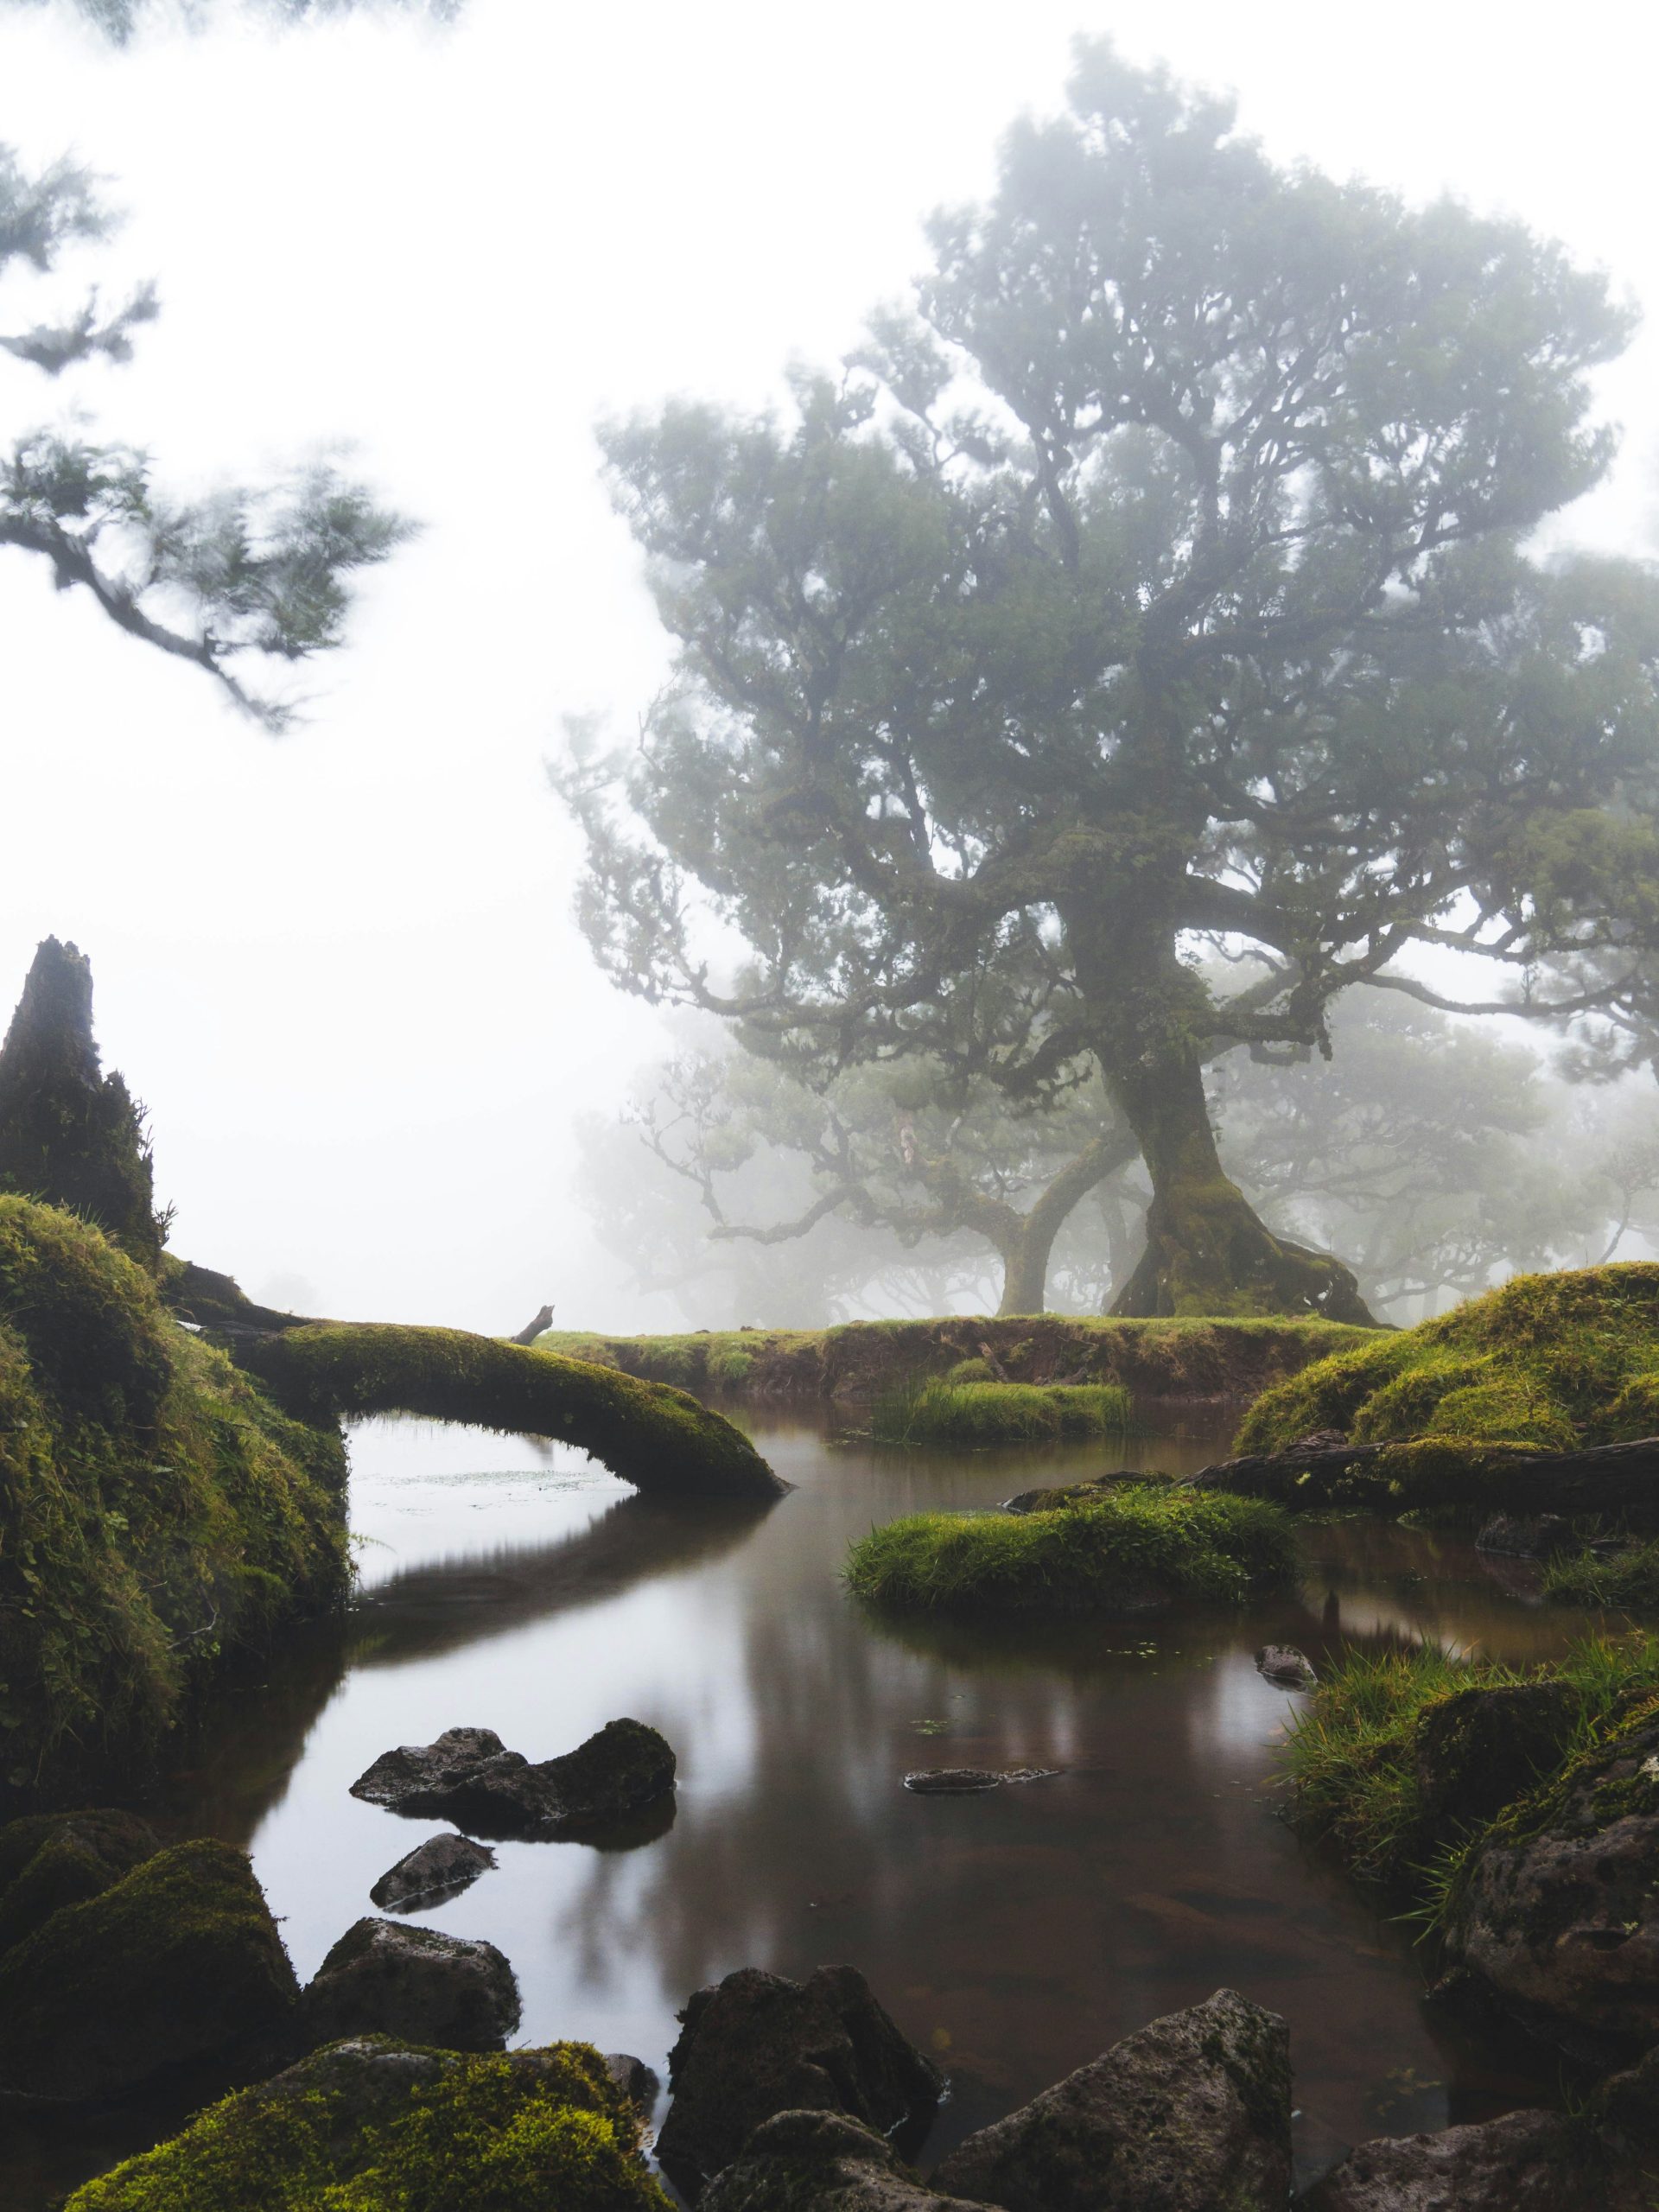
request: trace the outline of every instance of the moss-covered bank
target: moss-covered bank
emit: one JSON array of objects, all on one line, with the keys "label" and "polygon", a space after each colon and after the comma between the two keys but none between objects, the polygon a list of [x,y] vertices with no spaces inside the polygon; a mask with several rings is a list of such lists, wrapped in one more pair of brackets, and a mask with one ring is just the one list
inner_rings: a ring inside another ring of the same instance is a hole
[{"label": "moss-covered bank", "polygon": [[235,1355],[292,1414],[311,1422],[396,1411],[555,1439],[590,1452],[613,1471],[644,1491],[669,1496],[774,1497],[786,1488],[739,1428],[680,1389],[646,1384],[607,1367],[460,1331],[442,1328],[319,1321],[238,1341]]},{"label": "moss-covered bank", "polygon": [[153,1279],[91,1225],[54,1208],[0,1195],[0,1769],[10,1790],[43,1784],[111,1756],[139,1757],[178,1716],[192,1688],[231,1648],[264,1637],[277,1621],[334,1603],[347,1586],[340,1439],[282,1415],[230,1361],[180,1328],[161,1306]]},{"label": "moss-covered bank", "polygon": [[1128,1433],[1132,1422],[1133,1402],[1129,1392],[1116,1385],[1039,1385],[945,1379],[906,1384],[876,1399],[871,1411],[871,1435],[876,1442],[910,1447],[938,1445],[972,1449],[1096,1438]]},{"label": "moss-covered bank", "polygon": [[537,1340],[540,1347],[694,1391],[764,1398],[869,1399],[912,1378],[942,1377],[965,1361],[978,1361],[988,1344],[1008,1381],[1040,1386],[1060,1382],[1119,1386],[1141,1395],[1249,1399],[1329,1355],[1376,1341],[1377,1332],[1316,1320],[1142,1320],[1048,1315],[1026,1318],[949,1317],[930,1320],[853,1323],[819,1331],[744,1330],[671,1336],[617,1337],[552,1331]]},{"label": "moss-covered bank", "polygon": [[1326,1674],[1290,1733],[1286,1752],[1291,1816],[1304,1833],[1331,1843],[1356,1875],[1414,1897],[1437,1918],[1443,1910],[1448,1868],[1501,1816],[1533,1796],[1659,1692],[1659,1639],[1632,1637],[1576,1644],[1559,1662],[1520,1671],[1494,1662],[1462,1660],[1433,1647],[1377,1653],[1354,1652]]},{"label": "moss-covered bank", "polygon": [[182,2134],[85,2185],[70,2198],[64,2212],[668,2212],[668,2202],[640,2158],[639,2120],[591,2046],[568,2043],[498,2056],[461,2057],[371,2037],[334,2045],[266,2084],[233,2095],[198,2117]]},{"label": "moss-covered bank", "polygon": [[1021,1515],[927,1513],[904,1518],[875,1529],[851,1548],[846,1580],[854,1593],[883,1607],[942,1612],[1108,1613],[1144,1611],[1182,1598],[1236,1603],[1255,1590],[1281,1586],[1294,1576],[1295,1554],[1289,1523],[1279,1510],[1255,1501],[1192,1491],[1183,1486],[1137,1484],[1107,1492],[1084,1508]]}]

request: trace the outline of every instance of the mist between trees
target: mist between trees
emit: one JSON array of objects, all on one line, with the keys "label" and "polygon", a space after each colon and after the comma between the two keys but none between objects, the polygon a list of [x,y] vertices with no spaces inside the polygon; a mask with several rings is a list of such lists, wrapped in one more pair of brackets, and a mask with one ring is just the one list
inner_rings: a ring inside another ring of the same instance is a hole
[{"label": "mist between trees", "polygon": [[[661,1297],[661,1324],[817,1325],[874,1315],[1108,1311],[1141,1255],[1151,1185],[1129,1135],[1114,1117],[1097,1077],[1051,1113],[1018,1116],[988,1083],[952,1090],[921,1065],[853,1069],[820,1093],[738,1047],[712,1022],[687,1021],[682,1048],[642,1071],[620,1116],[588,1116],[579,1126],[579,1198],[602,1243],[628,1268],[636,1290]],[[1513,1271],[1648,1256],[1659,1237],[1659,1139],[1649,1079],[1570,1083],[1536,1051],[1403,1000],[1338,1007],[1332,1020],[1334,1058],[1266,1065],[1236,1049],[1207,1070],[1221,1152],[1250,1203],[1300,1242],[1344,1254],[1373,1312],[1403,1325],[1476,1293]]]},{"label": "mist between trees", "polygon": [[[933,266],[838,375],[796,372],[788,410],[757,419],[683,402],[603,433],[614,499],[639,539],[677,660],[634,746],[609,753],[581,727],[558,780],[587,837],[582,916],[599,960],[622,988],[708,1012],[836,1110],[779,1162],[784,1211],[801,1199],[919,1255],[928,1209],[957,1215],[954,1249],[992,1247],[1029,1305],[1039,1281],[999,1200],[1040,1216],[1052,1175],[1080,1184],[1054,1265],[1111,1279],[1120,1314],[1309,1313],[1365,1320],[1359,1268],[1382,1299],[1434,1298],[1551,1247],[1550,1208],[1504,1195],[1503,1161],[1526,1178],[1550,1116],[1537,1082],[1455,1032],[1401,1019],[1398,1007],[1529,1018],[1601,1065],[1649,1065],[1659,912],[1659,577],[1637,561],[1537,556],[1536,527],[1601,480],[1616,441],[1591,415],[1591,372],[1623,350],[1631,323],[1604,282],[1517,226],[1274,166],[1234,130],[1232,108],[1083,43],[1065,116],[1015,126],[991,200],[933,219]],[[736,1222],[702,1146],[742,1142],[746,1090],[726,1122],[706,1071],[677,1072],[656,1117],[723,1243]],[[896,1196],[871,1188],[864,1148],[893,1111],[912,1116]],[[1408,1132],[1395,1072],[1414,1064],[1430,1097],[1422,1127]],[[709,958],[722,933],[742,948],[728,980]],[[1473,1096],[1437,1103],[1459,1067]]]}]

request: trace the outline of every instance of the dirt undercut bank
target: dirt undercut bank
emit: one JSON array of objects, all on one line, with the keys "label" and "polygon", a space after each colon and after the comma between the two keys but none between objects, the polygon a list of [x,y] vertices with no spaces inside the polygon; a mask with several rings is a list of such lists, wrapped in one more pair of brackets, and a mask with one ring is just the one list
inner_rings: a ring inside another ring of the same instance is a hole
[{"label": "dirt undercut bank", "polygon": [[1148,1320],[1046,1315],[853,1323],[819,1331],[744,1330],[671,1336],[613,1337],[550,1331],[537,1347],[695,1392],[765,1399],[868,1400],[905,1381],[948,1377],[963,1363],[974,1363],[977,1379],[1045,1385],[1058,1382],[1116,1385],[1145,1395],[1225,1400],[1251,1398],[1300,1373],[1314,1362],[1376,1342],[1384,1333],[1316,1319]]}]

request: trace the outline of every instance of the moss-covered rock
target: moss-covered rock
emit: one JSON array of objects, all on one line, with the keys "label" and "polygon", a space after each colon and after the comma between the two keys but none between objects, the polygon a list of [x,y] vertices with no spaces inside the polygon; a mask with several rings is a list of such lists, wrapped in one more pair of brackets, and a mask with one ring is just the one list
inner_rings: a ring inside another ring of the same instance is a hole
[{"label": "moss-covered rock", "polygon": [[202,1840],[159,1851],[100,1894],[62,1907],[0,1957],[0,2088],[15,2094],[54,2099],[106,2097],[178,2066],[226,2063],[238,2051],[276,2046],[289,2031],[299,1991],[278,1932],[246,1856],[217,1841]]},{"label": "moss-covered rock", "polygon": [[86,2184],[70,2198],[65,2212],[669,2212],[668,2200],[648,2174],[639,2151],[639,2120],[595,2050],[577,2043],[473,2058],[371,2038],[336,2044],[266,2083],[228,2098],[198,2117],[182,2134]]},{"label": "moss-covered rock", "polygon": [[0,1052],[0,1189],[56,1205],[96,1224],[141,1264],[153,1270],[160,1262],[166,1223],[154,1205],[152,1164],[141,1109],[118,1073],[103,1074],[92,1030],[91,965],[75,945],[48,938],[41,943]]},{"label": "moss-covered rock", "polygon": [[1643,1438],[1659,1426],[1659,1264],[1634,1263],[1522,1277],[1414,1329],[1376,1338],[1319,1362],[1258,1397],[1241,1429],[1236,1446],[1243,1454],[1284,1450],[1313,1432],[1332,1432],[1353,1442],[1392,1446],[1353,1474],[1340,1502],[1363,1502],[1369,1496],[1415,1505],[1455,1491],[1501,1506],[1504,1452],[1563,1451]]},{"label": "moss-covered rock", "polygon": [[455,1937],[435,1929],[368,1916],[359,1920],[334,1943],[303,1993],[301,2019],[308,2039],[320,2044],[366,2033],[379,2033],[420,2044],[469,2051],[499,2050],[519,2023],[520,2003],[516,1979],[507,1958],[496,1946],[480,1939]]},{"label": "moss-covered rock", "polygon": [[1187,1597],[1235,1603],[1255,1590],[1281,1586],[1295,1573],[1295,1551],[1288,1522],[1278,1509],[1257,1501],[1169,1485],[1115,1489],[1079,1509],[1008,1514],[921,1514],[872,1530],[849,1553],[845,1578],[854,1592],[883,1606],[927,1611],[1137,1612]]},{"label": "moss-covered rock", "polygon": [[121,1809],[99,1808],[24,1817],[0,1827],[0,1954],[31,1933],[60,1908],[99,1896],[162,1847],[148,1823]]},{"label": "moss-covered rock", "polygon": [[677,1389],[633,1379],[614,1370],[456,1330],[393,1325],[318,1322],[236,1343],[237,1358],[260,1377],[289,1411],[310,1422],[397,1411],[556,1439],[590,1452],[621,1478],[653,1495],[772,1497],[787,1489],[737,1427]]},{"label": "moss-covered rock", "polygon": [[140,1757],[178,1714],[188,1693],[229,1649],[262,1637],[276,1621],[334,1603],[347,1586],[343,1447],[337,1431],[312,1427],[282,1414],[224,1357],[169,1319],[150,1277],[94,1228],[57,1209],[0,1195],[0,1774],[14,1791],[48,1784],[80,1767]]}]

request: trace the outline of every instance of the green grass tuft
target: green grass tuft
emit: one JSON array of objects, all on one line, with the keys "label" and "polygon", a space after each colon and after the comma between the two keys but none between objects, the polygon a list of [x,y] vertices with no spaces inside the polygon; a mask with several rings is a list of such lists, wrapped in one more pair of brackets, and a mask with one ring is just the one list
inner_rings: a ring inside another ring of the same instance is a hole
[{"label": "green grass tuft", "polygon": [[1093,1438],[1127,1433],[1132,1427],[1133,1408],[1130,1392],[1116,1385],[1027,1385],[913,1378],[878,1397],[872,1408],[871,1433],[877,1442],[910,1446],[946,1445],[970,1448]]},{"label": "green grass tuft", "polygon": [[1556,1601],[1592,1607],[1643,1612],[1659,1611],[1659,1539],[1651,1539],[1611,1554],[1587,1548],[1578,1554],[1559,1554],[1547,1561],[1542,1583],[1547,1595]]},{"label": "green grass tuft", "polygon": [[[1446,1890],[1447,1872],[1489,1825],[1497,1808],[1460,1821],[1455,1790],[1448,1806],[1432,1802],[1427,1793],[1423,1748],[1432,1739],[1446,1745],[1452,1701],[1475,1692],[1542,1686],[1560,1691],[1555,1724],[1537,1738],[1541,1750],[1512,1764],[1513,1802],[1599,1741],[1636,1700],[1659,1690],[1659,1639],[1582,1640],[1555,1663],[1521,1671],[1491,1660],[1465,1660],[1433,1645],[1379,1652],[1353,1651],[1323,1676],[1311,1703],[1293,1720],[1284,1754],[1293,1821],[1304,1834],[1332,1843],[1355,1874],[1431,1901]],[[1471,1751],[1465,1803],[1474,1806],[1492,1770],[1477,1771],[1477,1754]]]},{"label": "green grass tuft", "polygon": [[850,1551],[844,1577],[854,1593],[883,1605],[935,1611],[1120,1611],[1185,1598],[1236,1603],[1255,1589],[1281,1586],[1294,1579],[1297,1561],[1288,1519],[1274,1507],[1223,1494],[1134,1486],[1078,1510],[1018,1516],[922,1514],[874,1529]]}]

